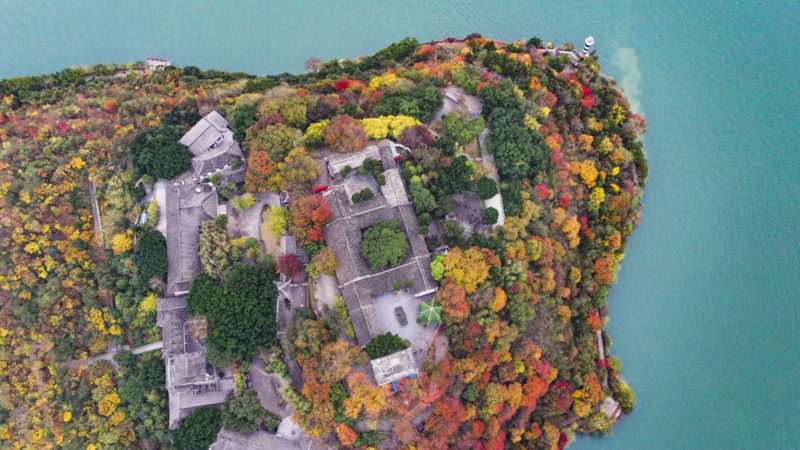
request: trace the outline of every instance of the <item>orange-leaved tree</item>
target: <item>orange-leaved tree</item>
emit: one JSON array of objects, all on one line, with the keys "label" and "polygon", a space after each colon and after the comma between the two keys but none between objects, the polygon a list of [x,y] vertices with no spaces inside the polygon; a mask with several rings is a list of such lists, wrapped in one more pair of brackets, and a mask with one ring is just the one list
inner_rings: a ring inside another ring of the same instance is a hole
[{"label": "orange-leaved tree", "polygon": [[312,195],[308,195],[300,198],[291,205],[289,229],[296,239],[298,244],[302,246],[324,241],[323,231],[325,226],[333,220],[333,215],[330,210],[329,206],[324,198]]},{"label": "orange-leaved tree", "polygon": [[348,115],[342,114],[332,118],[322,133],[325,144],[334,149],[341,152],[350,152],[359,150],[365,146],[367,141],[367,134],[362,124]]},{"label": "orange-leaved tree", "polygon": [[245,186],[248,191],[253,192],[263,192],[269,190],[278,190],[281,184],[278,172],[278,165],[272,160],[267,152],[261,151],[253,151],[248,160],[248,166],[245,179]]}]

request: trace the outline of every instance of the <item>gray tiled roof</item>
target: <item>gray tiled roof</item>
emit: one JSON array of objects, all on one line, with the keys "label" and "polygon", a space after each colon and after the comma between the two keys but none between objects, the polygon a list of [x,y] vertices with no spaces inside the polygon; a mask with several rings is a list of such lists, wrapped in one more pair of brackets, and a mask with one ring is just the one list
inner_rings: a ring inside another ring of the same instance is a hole
[{"label": "gray tiled roof", "polygon": [[166,192],[167,236],[168,272],[166,294],[170,296],[188,291],[194,278],[201,270],[199,255],[199,240],[200,226],[202,222],[217,217],[217,195],[215,190],[208,186],[197,186],[189,184],[183,185],[168,185]]},{"label": "gray tiled roof", "polygon": [[417,372],[416,363],[411,348],[396,352],[386,356],[371,360],[371,365],[376,382],[378,386],[386,384]]},{"label": "gray tiled roof", "polygon": [[186,318],[186,296],[175,297],[160,299],[157,300],[157,326],[162,327],[162,339],[163,343],[162,354],[165,358],[174,354],[185,352],[184,325]]},{"label": "gray tiled roof", "polygon": [[207,151],[216,143],[221,143],[225,138],[225,134],[233,134],[227,121],[216,111],[212,111],[204,117],[187,132],[179,141],[183,145],[187,146],[194,155],[197,155]]},{"label": "gray tiled roof", "polygon": [[[423,238],[418,232],[419,226],[413,207],[408,201],[403,183],[395,168],[384,172],[387,176],[387,185],[382,188],[383,194],[372,200],[354,205],[348,199],[344,185],[336,185],[324,193],[335,219],[324,229],[326,243],[335,255],[339,263],[336,276],[348,309],[358,342],[362,346],[384,331],[377,313],[373,297],[392,289],[393,283],[411,279],[417,296],[435,291],[436,285],[430,274],[430,256]],[[405,233],[410,245],[409,253],[397,267],[379,270],[372,270],[360,253],[362,231],[378,221],[400,219],[401,223],[400,229]],[[387,192],[400,191],[392,195],[389,203],[384,196]]]},{"label": "gray tiled roof", "polygon": [[238,143],[232,139],[221,145],[206,152],[196,155],[192,160],[192,169],[194,170],[196,177],[202,177],[224,169],[225,167],[230,165],[230,161],[233,157],[244,159],[241,148]]},{"label": "gray tiled roof", "polygon": [[227,429],[223,427],[217,436],[217,440],[211,445],[210,450],[299,450],[307,447],[301,444],[300,440],[291,440],[272,434],[262,431],[247,434]]}]

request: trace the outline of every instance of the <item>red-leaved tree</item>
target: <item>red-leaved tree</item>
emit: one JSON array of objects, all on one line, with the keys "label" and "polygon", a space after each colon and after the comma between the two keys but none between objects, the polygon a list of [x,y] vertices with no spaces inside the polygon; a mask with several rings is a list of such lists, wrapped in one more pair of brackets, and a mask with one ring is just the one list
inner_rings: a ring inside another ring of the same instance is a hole
[{"label": "red-leaved tree", "polygon": [[302,262],[297,259],[295,255],[291,254],[286,255],[282,255],[277,258],[276,268],[278,272],[282,273],[288,278],[294,278],[300,274],[302,270],[303,266]]},{"label": "red-leaved tree", "polygon": [[300,198],[291,205],[290,216],[289,230],[295,237],[299,245],[303,246],[323,241],[324,239],[323,231],[325,226],[334,218],[325,199],[313,195],[309,195]]}]

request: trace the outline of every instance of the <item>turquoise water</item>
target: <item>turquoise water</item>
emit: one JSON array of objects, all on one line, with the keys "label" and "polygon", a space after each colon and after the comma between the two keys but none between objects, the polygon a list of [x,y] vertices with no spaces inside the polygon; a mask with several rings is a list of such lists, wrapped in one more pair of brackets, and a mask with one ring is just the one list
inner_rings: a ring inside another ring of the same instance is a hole
[{"label": "turquoise water", "polygon": [[694,2],[690,5],[660,1],[554,2],[387,2],[347,1],[326,3],[306,1],[254,2],[105,2],[101,5],[73,2],[0,2],[0,77],[43,73],[82,63],[140,61],[146,56],[167,57],[177,64],[245,71],[258,74],[300,70],[310,56],[326,59],[368,54],[409,34],[425,40],[478,32],[501,40],[536,35],[555,42],[582,42],[585,35],[593,34],[604,71],[615,77],[650,123],[645,142],[651,170],[642,223],[632,237],[619,279],[610,296],[612,351],[623,360],[623,375],[638,392],[636,411],[616,426],[614,437],[602,439],[582,438],[573,449],[695,448],[800,448],[800,228],[800,132],[798,27],[800,7],[797,2]]}]

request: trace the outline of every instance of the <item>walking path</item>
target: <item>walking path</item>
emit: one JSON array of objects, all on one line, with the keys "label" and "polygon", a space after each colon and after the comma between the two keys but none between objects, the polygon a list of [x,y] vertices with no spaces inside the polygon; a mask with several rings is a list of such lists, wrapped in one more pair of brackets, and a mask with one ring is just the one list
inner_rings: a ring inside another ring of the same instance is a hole
[{"label": "walking path", "polygon": [[96,195],[96,189],[95,185],[94,180],[89,180],[89,188],[91,200],[91,204],[94,221],[94,225],[96,236],[99,242],[104,245],[103,241],[102,230],[102,224],[99,209],[97,202]]},{"label": "walking path", "polygon": [[104,354],[92,357],[80,359],[75,359],[65,362],[64,366],[70,369],[85,365],[90,365],[95,362],[102,360],[109,361],[112,365],[116,366],[116,361],[113,359],[115,355],[124,350],[130,350],[135,355],[144,353],[163,348],[163,341],[159,341],[132,349],[128,345],[119,346],[113,338],[109,344],[109,350]]},{"label": "walking path", "polygon": [[493,155],[489,154],[486,148],[485,141],[489,131],[488,129],[484,129],[478,138],[482,157],[482,163],[485,169],[489,168],[492,170],[485,170],[486,175],[490,176],[497,183],[498,189],[498,193],[494,196],[484,201],[486,207],[494,207],[498,212],[498,218],[495,226],[503,225],[505,221],[505,216],[501,194],[499,189],[500,185],[500,181],[495,164]]}]

